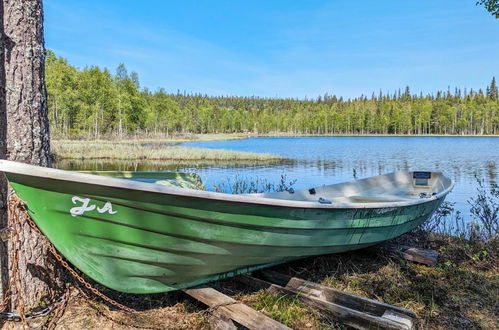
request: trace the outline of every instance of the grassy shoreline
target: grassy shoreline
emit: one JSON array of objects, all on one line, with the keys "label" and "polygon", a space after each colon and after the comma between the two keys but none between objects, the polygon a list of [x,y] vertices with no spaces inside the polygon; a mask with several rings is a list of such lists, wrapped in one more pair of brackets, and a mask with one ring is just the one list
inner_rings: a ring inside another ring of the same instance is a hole
[{"label": "grassy shoreline", "polygon": [[[169,145],[170,141],[165,142],[141,141],[86,141],[56,140],[52,142],[52,152],[56,160],[65,160],[69,159],[80,160],[157,160],[180,161],[256,161],[263,162],[281,160],[280,156],[271,154],[244,152],[216,149],[189,148],[173,145]],[[172,143],[181,141],[171,141]]]},{"label": "grassy shoreline", "polygon": [[184,134],[165,136],[126,136],[121,138],[117,136],[103,136],[97,139],[90,137],[54,137],[52,140],[57,142],[62,141],[115,141],[121,143],[152,143],[156,142],[171,143],[176,143],[200,141],[212,141],[235,140],[245,139],[255,137],[495,137],[499,138],[499,135],[494,135],[486,134],[480,135],[434,134],[353,134],[319,134],[297,133],[278,132],[260,133],[246,132],[248,133],[220,133],[192,134]]}]

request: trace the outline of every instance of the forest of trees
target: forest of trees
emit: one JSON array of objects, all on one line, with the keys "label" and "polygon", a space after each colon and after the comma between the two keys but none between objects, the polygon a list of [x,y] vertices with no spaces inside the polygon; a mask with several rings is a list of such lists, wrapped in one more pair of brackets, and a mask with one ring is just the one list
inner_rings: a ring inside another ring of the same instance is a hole
[{"label": "forest of trees", "polygon": [[276,133],[301,134],[499,134],[499,106],[498,87],[494,77],[485,90],[461,90],[457,88],[439,91],[432,95],[414,95],[408,87],[391,94],[379,93],[347,100],[327,94],[311,100],[250,97],[191,95],[184,93],[170,93],[162,89],[153,92],[140,86],[138,75],[134,72],[128,73],[125,65],[120,65],[114,74],[98,67],[74,68],[67,61],[48,50],[46,61],[46,79],[49,98],[49,115],[52,133],[58,136],[91,136],[96,138],[112,135],[170,135],[178,133],[253,133],[257,134]]}]

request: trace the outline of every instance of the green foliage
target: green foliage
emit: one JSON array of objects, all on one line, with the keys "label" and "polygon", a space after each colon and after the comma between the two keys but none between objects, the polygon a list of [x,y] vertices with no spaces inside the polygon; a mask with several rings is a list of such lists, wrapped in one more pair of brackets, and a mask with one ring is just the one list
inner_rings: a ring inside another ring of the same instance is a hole
[{"label": "green foliage", "polygon": [[438,91],[435,95],[412,95],[409,87],[392,95],[382,94],[345,100],[327,94],[312,100],[307,100],[228,96],[210,97],[203,95],[171,94],[162,89],[152,92],[146,89],[141,90],[138,76],[135,72],[129,73],[122,63],[113,76],[108,70],[97,67],[78,69],[68,64],[66,60],[48,50],[46,61],[46,76],[49,99],[49,111],[52,132],[59,136],[72,137],[76,135],[94,136],[134,134],[164,136],[181,133],[242,133],[265,134],[279,133],[290,134],[475,134],[499,134],[499,105],[497,84],[494,78],[485,91]]},{"label": "green foliage", "polygon": [[320,320],[316,311],[302,303],[297,296],[279,295],[262,290],[257,292],[254,297],[254,301],[250,301],[250,306],[259,311],[264,313],[281,322],[296,329],[330,329],[331,327]]},{"label": "green foliage", "polygon": [[499,18],[499,0],[480,0],[475,4],[480,5],[481,5],[485,7],[485,9],[497,18]]},{"label": "green foliage", "polygon": [[270,182],[265,179],[258,178],[254,179],[246,178],[237,175],[233,178],[229,178],[213,185],[213,191],[218,192],[237,194],[266,193],[272,192],[293,191],[292,186],[296,183],[297,179],[288,181],[286,174],[281,174],[280,181],[277,183]]},{"label": "green foliage", "polygon": [[478,194],[476,198],[472,198],[468,201],[471,207],[470,211],[474,221],[470,223],[471,229],[471,236],[484,240],[493,240],[498,238],[499,232],[499,186],[493,183],[491,184],[491,188],[487,189],[483,180],[477,178],[478,186]]},{"label": "green foliage", "polygon": [[465,221],[462,215],[459,211],[455,211],[454,206],[455,203],[444,202],[429,220],[420,225],[417,231],[422,231],[422,233],[448,235],[459,237],[472,242],[495,241],[499,238],[499,186],[492,182],[490,188],[487,188],[483,180],[477,178],[478,187],[477,190],[477,196],[467,200],[470,207],[470,213],[471,217],[470,221]]}]

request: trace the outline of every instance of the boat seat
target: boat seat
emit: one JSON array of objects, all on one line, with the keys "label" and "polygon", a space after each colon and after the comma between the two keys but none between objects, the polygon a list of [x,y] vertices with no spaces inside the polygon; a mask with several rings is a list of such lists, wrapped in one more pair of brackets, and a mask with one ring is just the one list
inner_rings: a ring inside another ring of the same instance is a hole
[{"label": "boat seat", "polygon": [[393,195],[356,195],[352,196],[339,197],[330,199],[332,203],[336,202],[339,203],[343,202],[358,203],[367,203],[390,202],[398,202],[411,200],[414,198],[406,198],[401,196]]},{"label": "boat seat", "polygon": [[354,196],[348,196],[348,198],[356,202],[386,202],[405,201],[413,199],[413,198],[404,197],[399,195],[358,195]]}]

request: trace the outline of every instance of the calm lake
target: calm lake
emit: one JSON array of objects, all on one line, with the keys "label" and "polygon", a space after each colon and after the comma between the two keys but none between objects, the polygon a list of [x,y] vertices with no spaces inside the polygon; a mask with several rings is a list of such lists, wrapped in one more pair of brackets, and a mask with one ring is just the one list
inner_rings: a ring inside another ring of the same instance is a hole
[{"label": "calm lake", "polygon": [[275,164],[257,165],[253,164],[235,165],[201,164],[189,165],[184,164],[132,162],[98,162],[61,164],[57,166],[72,169],[167,170],[193,171],[200,174],[208,190],[212,190],[213,184],[236,177],[253,180],[264,179],[277,184],[282,174],[286,175],[287,181],[295,180],[294,189],[306,188],[367,177],[399,170],[422,170],[446,172],[455,182],[455,187],[446,200],[455,203],[455,208],[463,213],[468,219],[469,210],[468,199],[476,196],[477,183],[476,178],[483,179],[488,187],[493,182],[498,184],[499,146],[499,138],[493,137],[287,137],[263,138],[238,140],[195,142],[182,143],[186,147],[195,147],[278,154],[287,160]]},{"label": "calm lake", "polygon": [[495,137],[280,137],[278,138],[251,138],[242,140],[194,142],[182,144],[187,147],[213,148],[277,154],[293,161],[269,166],[246,166],[242,167],[222,166],[211,166],[198,169],[208,188],[212,187],[212,183],[236,175],[251,178],[260,177],[276,183],[282,173],[286,174],[288,180],[296,179],[295,188],[304,188],[352,180],[356,177],[362,178],[399,170],[422,170],[446,172],[455,182],[455,187],[446,200],[455,203],[455,208],[467,216],[469,212],[468,199],[476,196],[477,178],[484,180],[488,187],[491,182],[498,183],[499,147],[499,138]]}]

